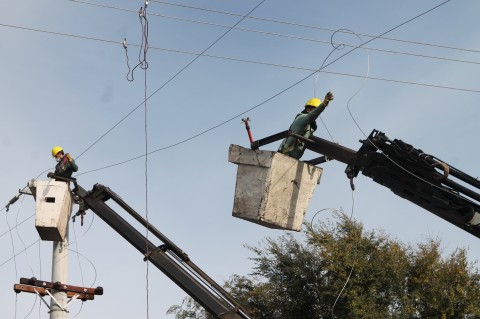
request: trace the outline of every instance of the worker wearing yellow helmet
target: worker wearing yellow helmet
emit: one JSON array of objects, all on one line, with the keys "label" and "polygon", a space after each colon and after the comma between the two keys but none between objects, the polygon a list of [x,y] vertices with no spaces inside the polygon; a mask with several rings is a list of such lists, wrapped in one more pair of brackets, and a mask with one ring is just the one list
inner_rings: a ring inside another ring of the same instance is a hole
[{"label": "worker wearing yellow helmet", "polygon": [[[312,98],[306,102],[304,110],[296,116],[289,129],[294,133],[308,138],[316,131],[317,127],[316,120],[321,113],[325,110],[329,103],[334,97],[332,93],[328,92],[325,96],[323,103],[319,98]],[[306,147],[305,142],[297,139],[291,136],[290,136],[283,140],[277,152],[279,152],[297,159],[300,159],[303,155]]]},{"label": "worker wearing yellow helmet", "polygon": [[63,148],[59,146],[52,147],[52,155],[58,163],[56,165],[54,174],[58,176],[70,178],[74,172],[78,172],[78,167],[73,159],[69,153],[65,154]]}]

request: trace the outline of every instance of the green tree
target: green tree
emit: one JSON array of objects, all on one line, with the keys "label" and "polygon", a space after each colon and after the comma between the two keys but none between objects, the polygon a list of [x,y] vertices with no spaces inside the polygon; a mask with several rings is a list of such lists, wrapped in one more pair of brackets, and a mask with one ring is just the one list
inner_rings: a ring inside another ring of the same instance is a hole
[{"label": "green tree", "polygon": [[[290,233],[277,239],[267,238],[261,247],[248,247],[252,252],[255,266],[250,276],[233,275],[225,284],[225,288],[242,304],[251,310],[252,317],[258,319],[352,318],[480,318],[480,276],[474,264],[468,262],[465,249],[459,248],[446,257],[442,257],[440,240],[429,240],[414,247],[402,243],[379,231],[364,231],[363,225],[341,214],[332,222],[325,222],[313,225],[306,224],[302,232],[303,236],[300,240]],[[190,299],[186,298],[181,306],[172,306],[168,312],[175,314],[177,319],[188,318],[212,318]]]}]

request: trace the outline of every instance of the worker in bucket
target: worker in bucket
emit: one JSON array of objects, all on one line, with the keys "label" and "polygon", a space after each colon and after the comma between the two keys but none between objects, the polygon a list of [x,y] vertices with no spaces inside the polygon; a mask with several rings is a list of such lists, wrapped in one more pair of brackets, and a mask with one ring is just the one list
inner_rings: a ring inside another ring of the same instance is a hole
[{"label": "worker in bucket", "polygon": [[[323,103],[319,98],[312,98],[306,102],[304,110],[296,116],[289,129],[294,133],[302,136],[308,138],[313,135],[317,128],[316,120],[319,116],[334,98],[333,94],[329,91],[325,96]],[[295,138],[295,137],[290,136],[283,140],[277,152],[279,152],[294,158],[299,159],[302,157],[306,148],[305,142]]]},{"label": "worker in bucket", "polygon": [[65,154],[63,148],[59,146],[52,147],[52,155],[58,163],[56,165],[54,174],[58,176],[64,177],[71,178],[73,172],[78,172],[78,167],[73,159],[69,153]]}]

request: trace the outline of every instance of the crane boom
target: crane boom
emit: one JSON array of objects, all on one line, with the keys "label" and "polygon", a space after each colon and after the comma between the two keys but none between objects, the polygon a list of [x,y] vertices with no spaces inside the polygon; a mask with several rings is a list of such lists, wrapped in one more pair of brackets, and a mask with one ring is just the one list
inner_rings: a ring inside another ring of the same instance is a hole
[{"label": "crane boom", "polygon": [[291,136],[306,142],[306,148],[323,156],[305,162],[315,165],[332,159],[347,164],[345,172],[352,182],[359,172],[388,188],[398,196],[406,199],[479,238],[480,238],[480,181],[433,156],[426,153],[398,139],[390,140],[384,133],[374,129],[365,140],[360,140],[362,146],[356,151],[318,137],[312,136],[307,139],[290,131],[284,131],[251,143],[251,148],[255,149],[286,137]]},{"label": "crane boom", "polygon": [[[188,294],[211,314],[217,318],[224,319],[249,319],[248,310],[241,305],[226,291],[192,262],[186,253],[148,222],[109,188],[99,184],[94,185],[91,191],[87,191],[75,182],[77,180],[64,178],[49,174],[49,177],[65,181],[74,182],[75,187],[72,191],[80,208],[79,214],[83,214],[86,209],[90,209],[146,257],[143,260],[148,260]],[[114,201],[152,234],[164,244],[159,246],[155,245],[122,217],[105,202],[110,199]]]}]

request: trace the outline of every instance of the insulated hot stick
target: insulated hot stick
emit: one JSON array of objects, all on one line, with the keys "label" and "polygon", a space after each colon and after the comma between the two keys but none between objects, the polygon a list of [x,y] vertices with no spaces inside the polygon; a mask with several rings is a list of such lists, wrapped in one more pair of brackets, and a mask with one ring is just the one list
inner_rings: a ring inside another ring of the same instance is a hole
[{"label": "insulated hot stick", "polygon": [[249,122],[250,120],[248,116],[247,118],[243,119],[242,120],[242,121],[245,125],[248,135],[250,142],[251,143],[255,142],[254,141],[250,130]]}]

